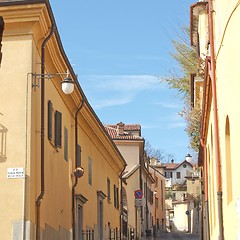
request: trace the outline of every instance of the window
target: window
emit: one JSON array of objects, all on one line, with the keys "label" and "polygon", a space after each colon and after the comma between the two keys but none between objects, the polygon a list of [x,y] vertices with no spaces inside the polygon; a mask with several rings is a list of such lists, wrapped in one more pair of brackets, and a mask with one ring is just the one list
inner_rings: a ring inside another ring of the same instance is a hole
[{"label": "window", "polygon": [[158,179],[156,175],[155,180],[155,187],[158,187]]},{"label": "window", "polygon": [[119,207],[119,198],[118,187],[117,189],[116,185],[114,185],[114,207],[117,208]]},{"label": "window", "polygon": [[67,162],[68,160],[68,130],[65,126],[64,128],[64,158]]},{"label": "window", "polygon": [[172,178],[172,172],[165,172],[165,177],[168,178]]},{"label": "window", "polygon": [[91,185],[92,185],[92,160],[89,156],[88,158],[88,184]]},{"label": "window", "polygon": [[[61,148],[62,146],[62,113],[56,110],[54,114],[53,104],[49,99],[48,104],[48,138],[53,145],[57,148]],[[66,155],[65,154],[68,154],[68,150],[67,148],[65,149],[65,145],[68,141],[68,136],[65,140],[65,134],[67,134],[68,133],[64,131],[64,141],[67,140],[67,142],[64,142],[64,151],[66,150],[67,152],[64,152],[64,155],[65,160],[67,161]],[[54,121],[52,120],[54,119]],[[53,138],[54,136],[54,140]],[[54,118],[53,117],[54,115]]]},{"label": "window", "polygon": [[48,104],[48,138],[51,142],[52,138],[53,133],[52,135],[53,128],[52,123],[53,125],[52,121],[53,117],[52,118],[53,114],[53,106],[51,101],[49,99]]},{"label": "window", "polygon": [[146,197],[147,193],[147,184],[148,183],[144,182],[144,197]]},{"label": "window", "polygon": [[78,143],[77,148],[77,154],[76,158],[77,156],[77,162],[76,160],[77,166],[75,167],[81,167],[81,147]]},{"label": "window", "polygon": [[176,199],[176,193],[173,193],[172,196],[172,200],[175,201]]},{"label": "window", "polygon": [[111,193],[110,188],[110,180],[111,179],[107,178],[107,198],[109,202],[111,199],[111,194],[110,191]]},{"label": "window", "polygon": [[2,17],[0,17],[0,63],[1,65],[2,55],[1,49],[2,45],[1,42],[2,44],[2,39],[4,28],[4,22]]},{"label": "window", "polygon": [[155,201],[156,208],[158,208],[158,204],[159,206],[158,202],[158,198],[156,196]]},{"label": "window", "polygon": [[62,113],[56,110],[55,115],[55,147],[60,148],[61,148],[62,144],[61,137],[62,139]]},{"label": "window", "polygon": [[177,172],[176,175],[178,180],[179,179],[181,178],[181,172]]}]

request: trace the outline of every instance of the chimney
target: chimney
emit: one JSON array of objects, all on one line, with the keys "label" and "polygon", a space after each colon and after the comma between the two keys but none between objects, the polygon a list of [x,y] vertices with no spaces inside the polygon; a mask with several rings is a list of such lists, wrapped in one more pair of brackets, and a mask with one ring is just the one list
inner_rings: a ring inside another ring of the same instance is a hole
[{"label": "chimney", "polygon": [[122,122],[121,122],[117,124],[117,127],[118,135],[124,135],[124,128],[125,124]]},{"label": "chimney", "polygon": [[153,165],[157,165],[157,159],[154,157],[153,156],[150,160],[150,164]]}]

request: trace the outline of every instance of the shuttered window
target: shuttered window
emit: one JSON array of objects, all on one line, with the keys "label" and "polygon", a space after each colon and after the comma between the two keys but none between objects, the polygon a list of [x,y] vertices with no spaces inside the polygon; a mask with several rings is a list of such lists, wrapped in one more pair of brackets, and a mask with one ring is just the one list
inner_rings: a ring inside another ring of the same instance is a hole
[{"label": "shuttered window", "polygon": [[65,126],[64,128],[64,158],[67,162],[68,160],[68,130]]},{"label": "shuttered window", "polygon": [[92,185],[92,160],[89,156],[88,161],[88,181],[89,185]]},{"label": "shuttered window", "polygon": [[49,99],[48,104],[48,139],[52,141],[52,134],[53,136],[52,132],[53,130],[52,126],[53,122],[52,123],[53,109],[53,105],[51,101]]},{"label": "shuttered window", "polygon": [[114,207],[117,208],[119,207],[119,196],[118,187],[117,189],[116,185],[114,185]]},{"label": "shuttered window", "polygon": [[61,148],[62,144],[62,140],[61,137],[62,139],[61,133],[62,135],[62,113],[56,110],[55,115],[55,147]]},{"label": "shuttered window", "polygon": [[77,162],[76,160],[77,166],[75,167],[81,167],[81,147],[78,143],[77,148]]},{"label": "shuttered window", "polygon": [[0,15],[0,63],[1,65],[2,55],[2,50],[1,52],[2,44],[2,39],[4,27],[4,22],[2,17]]},{"label": "shuttered window", "polygon": [[111,200],[110,187],[110,180],[111,179],[107,178],[107,197],[109,202]]}]

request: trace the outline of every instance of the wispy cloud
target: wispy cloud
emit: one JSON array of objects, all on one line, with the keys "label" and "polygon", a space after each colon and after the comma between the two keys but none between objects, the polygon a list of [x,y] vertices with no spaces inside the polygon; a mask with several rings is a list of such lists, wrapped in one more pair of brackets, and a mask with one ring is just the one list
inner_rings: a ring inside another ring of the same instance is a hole
[{"label": "wispy cloud", "polygon": [[92,103],[93,108],[97,109],[117,105],[121,105],[133,102],[137,95],[145,91],[154,91],[157,89],[161,89],[165,88],[161,85],[157,76],[149,75],[89,75],[84,77],[85,81],[81,83],[86,94],[90,99],[91,105]]},{"label": "wispy cloud", "polygon": [[100,99],[96,100],[92,100],[94,101],[92,103],[95,109],[102,109],[100,108],[115,106],[120,105],[124,105],[129,103],[133,100],[132,99],[126,96],[122,98],[115,98],[117,99],[112,98],[108,98],[101,100],[102,99],[98,100]]},{"label": "wispy cloud", "polygon": [[158,102],[154,104],[159,105],[164,108],[176,109],[180,109],[181,107],[179,103],[175,103],[165,102]]},{"label": "wispy cloud", "polygon": [[187,127],[186,126],[186,123],[182,122],[173,122],[168,124],[168,129],[183,128]]},{"label": "wispy cloud", "polygon": [[160,83],[157,77],[158,76],[148,75],[89,75],[88,77],[87,75],[88,83],[88,84],[94,84],[95,87],[100,89],[119,91],[142,91],[148,89],[154,89],[157,85],[160,86]]}]

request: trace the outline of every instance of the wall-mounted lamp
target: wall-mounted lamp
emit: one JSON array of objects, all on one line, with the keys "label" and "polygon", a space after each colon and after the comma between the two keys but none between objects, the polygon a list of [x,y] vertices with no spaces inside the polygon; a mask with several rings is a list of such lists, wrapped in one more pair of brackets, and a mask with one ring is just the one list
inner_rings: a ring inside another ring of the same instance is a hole
[{"label": "wall-mounted lamp", "polygon": [[70,74],[68,70],[67,71],[66,73],[56,73],[52,74],[50,73],[46,74],[42,74],[32,73],[31,74],[33,77],[33,81],[32,86],[34,89],[34,91],[37,89],[35,88],[40,86],[39,81],[42,78],[51,80],[54,76],[61,76],[65,75],[66,76],[62,82],[61,80],[62,90],[65,94],[71,94],[73,92],[74,88],[74,81],[70,78]]}]

